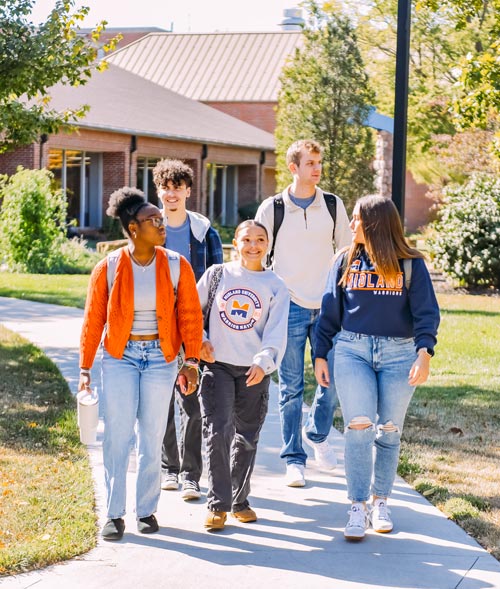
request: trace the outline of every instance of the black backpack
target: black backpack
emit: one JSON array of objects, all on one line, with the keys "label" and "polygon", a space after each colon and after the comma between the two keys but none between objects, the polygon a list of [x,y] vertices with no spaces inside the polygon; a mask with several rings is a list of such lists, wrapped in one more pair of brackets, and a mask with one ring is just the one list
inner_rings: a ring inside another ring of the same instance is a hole
[{"label": "black backpack", "polygon": [[[273,235],[273,241],[271,250],[267,258],[267,266],[269,267],[272,265],[277,234],[283,222],[284,216],[284,201],[281,193],[274,196],[273,205],[274,212]],[[334,240],[337,212],[337,205],[336,196],[333,194],[324,192],[323,194],[328,210],[333,221],[333,228],[332,241]]]}]

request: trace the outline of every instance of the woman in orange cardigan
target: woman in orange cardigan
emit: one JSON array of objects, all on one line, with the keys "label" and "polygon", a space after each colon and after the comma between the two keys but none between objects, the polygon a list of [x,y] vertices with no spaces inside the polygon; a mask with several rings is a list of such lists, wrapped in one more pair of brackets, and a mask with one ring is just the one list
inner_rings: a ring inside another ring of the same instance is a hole
[{"label": "woman in orange cardigan", "polygon": [[[182,256],[176,294],[170,273],[169,252],[162,247],[165,241],[165,229],[160,209],[146,201],[142,192],[132,188],[123,188],[111,194],[107,214],[119,219],[130,244],[117,252],[97,264],[90,278],[80,344],[80,390],[90,387],[90,370],[102,338],[102,383],[101,406],[103,410],[104,430],[103,450],[108,518],[101,533],[104,540],[121,540],[125,527],[123,517],[126,510],[126,478],[130,451],[134,444],[137,429],[137,456],[136,508],[137,528],[140,533],[154,533],[160,528],[154,515],[160,497],[161,447],[166,424],[170,398],[177,375],[177,355],[182,343],[186,358],[179,374],[180,384],[185,395],[193,393],[198,385],[198,363],[202,337],[202,315],[193,272],[189,263]],[[111,272],[108,268],[110,264],[116,265]]]}]

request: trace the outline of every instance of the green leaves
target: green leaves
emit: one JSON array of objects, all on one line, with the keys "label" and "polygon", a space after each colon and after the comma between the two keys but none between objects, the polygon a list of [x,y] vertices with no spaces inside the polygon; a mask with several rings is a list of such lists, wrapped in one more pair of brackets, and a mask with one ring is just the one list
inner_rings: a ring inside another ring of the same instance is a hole
[{"label": "green leaves", "polygon": [[434,262],[437,266],[465,286],[492,286],[498,288],[500,283],[500,182],[497,178],[485,175],[473,175],[466,185],[451,185],[444,190],[444,202],[440,210],[439,219],[431,226],[433,236],[429,239]]},{"label": "green leaves", "polygon": [[[101,22],[88,38],[79,33],[79,23],[88,13],[88,8],[84,7],[74,10],[75,0],[59,0],[45,22],[36,25],[29,20],[34,0],[4,0],[0,7],[0,89],[0,152],[36,141],[41,133],[55,133],[64,124],[77,121],[85,112],[84,108],[59,112],[49,108],[50,88],[58,83],[74,86],[86,83],[94,71],[103,69],[97,58],[98,40],[105,27]],[[102,48],[105,52],[114,48],[119,38],[115,38]]]},{"label": "green leaves", "polygon": [[290,182],[290,175],[285,162],[285,153],[290,144],[300,138],[314,138],[324,147],[321,187],[340,195],[347,204],[373,188],[373,172],[371,166],[374,151],[372,131],[363,125],[374,97],[369,85],[353,28],[347,19],[339,16],[325,4],[322,9],[312,0],[305,4],[310,17],[304,32],[305,41],[282,71],[276,134],[278,158],[278,182],[282,188]]}]

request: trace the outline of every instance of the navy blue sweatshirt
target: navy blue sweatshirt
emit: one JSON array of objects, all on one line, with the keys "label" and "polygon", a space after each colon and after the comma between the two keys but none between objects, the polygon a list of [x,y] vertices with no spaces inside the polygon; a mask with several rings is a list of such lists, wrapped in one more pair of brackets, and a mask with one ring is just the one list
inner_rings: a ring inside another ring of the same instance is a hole
[{"label": "navy blue sweatshirt", "polygon": [[395,284],[385,284],[375,271],[372,262],[364,251],[351,265],[346,289],[340,287],[338,283],[342,275],[342,261],[347,252],[338,257],[329,274],[326,290],[323,296],[320,314],[316,329],[315,357],[325,358],[332,345],[332,339],[341,329],[366,335],[407,338],[411,337],[415,338],[416,349],[427,348],[432,355],[441,316],[428,270],[423,259],[419,258],[412,259],[412,272],[409,290],[406,290],[402,260],[400,260],[401,271]]}]

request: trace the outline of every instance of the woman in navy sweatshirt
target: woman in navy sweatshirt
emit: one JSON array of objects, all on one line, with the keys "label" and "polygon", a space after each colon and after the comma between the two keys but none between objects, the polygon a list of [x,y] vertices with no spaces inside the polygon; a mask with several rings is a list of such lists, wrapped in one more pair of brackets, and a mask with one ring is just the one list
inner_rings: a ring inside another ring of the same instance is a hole
[{"label": "woman in navy sweatshirt", "polygon": [[[430,277],[421,253],[407,244],[396,208],[391,200],[376,196],[366,196],[357,201],[350,226],[353,236],[352,246],[338,255],[330,272],[316,332],[315,374],[320,385],[328,386],[330,377],[326,358],[335,336],[335,361],[334,376],[345,424],[345,466],[349,499],[353,502],[344,535],[349,540],[361,540],[371,522],[374,531],[384,533],[392,531],[393,525],[387,503],[395,477],[399,458],[401,434],[407,409],[416,386],[425,382],[429,374],[430,359],[433,355],[439,321],[439,310]],[[371,494],[373,499],[372,506],[366,507]]]}]

